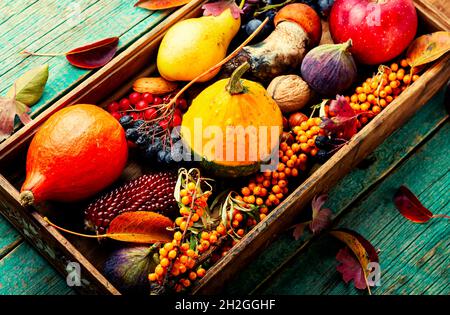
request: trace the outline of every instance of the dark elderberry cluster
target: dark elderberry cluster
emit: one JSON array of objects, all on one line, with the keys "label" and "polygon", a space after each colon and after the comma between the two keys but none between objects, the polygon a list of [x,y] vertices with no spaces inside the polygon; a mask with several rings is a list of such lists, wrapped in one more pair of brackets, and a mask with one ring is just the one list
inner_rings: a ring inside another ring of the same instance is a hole
[{"label": "dark elderberry cluster", "polygon": [[127,140],[135,144],[141,151],[145,159],[151,161],[155,161],[168,165],[182,160],[183,148],[181,144],[181,138],[176,128],[170,132],[162,128],[159,123],[150,124],[141,119],[134,120],[129,114],[121,117],[119,121],[125,130],[125,133]]}]

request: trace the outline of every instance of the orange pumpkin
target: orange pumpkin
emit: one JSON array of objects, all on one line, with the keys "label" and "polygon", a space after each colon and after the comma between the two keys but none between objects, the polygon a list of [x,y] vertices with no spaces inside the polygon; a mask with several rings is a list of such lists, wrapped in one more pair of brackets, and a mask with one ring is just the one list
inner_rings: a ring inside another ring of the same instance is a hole
[{"label": "orange pumpkin", "polygon": [[114,182],[120,176],[126,163],[128,154],[127,144],[124,131],[116,119],[104,110],[94,105],[81,104],[64,108],[53,115],[43,124],[34,137],[29,147],[26,164],[26,178],[21,190],[20,198],[23,205],[27,205],[46,200],[50,200],[67,202],[80,200],[92,196]]}]

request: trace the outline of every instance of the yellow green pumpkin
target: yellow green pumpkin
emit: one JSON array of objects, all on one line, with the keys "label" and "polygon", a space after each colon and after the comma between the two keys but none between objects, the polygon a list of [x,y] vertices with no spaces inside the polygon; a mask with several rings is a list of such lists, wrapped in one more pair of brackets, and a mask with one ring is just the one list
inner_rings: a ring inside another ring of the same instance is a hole
[{"label": "yellow green pumpkin", "polygon": [[240,78],[249,67],[249,63],[245,63],[236,69],[230,78],[217,81],[201,92],[193,101],[188,111],[183,117],[181,132],[183,140],[196,156],[200,158],[202,165],[216,176],[231,177],[245,176],[258,171],[261,162],[268,158],[272,151],[278,149],[278,143],[282,130],[282,114],[277,104],[267,93],[265,89],[261,84]]}]

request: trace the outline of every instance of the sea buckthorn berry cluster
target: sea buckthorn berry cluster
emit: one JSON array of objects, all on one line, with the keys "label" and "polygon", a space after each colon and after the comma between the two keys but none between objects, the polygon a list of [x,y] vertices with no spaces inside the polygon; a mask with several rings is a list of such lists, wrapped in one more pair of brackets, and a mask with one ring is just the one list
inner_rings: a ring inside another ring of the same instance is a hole
[{"label": "sea buckthorn berry cluster", "polygon": [[179,210],[180,216],[175,219],[175,231],[173,235],[173,240],[164,244],[159,251],[159,263],[156,267],[153,273],[148,275],[149,281],[162,284],[166,276],[170,276],[176,280],[174,289],[178,292],[190,286],[196,279],[204,276],[206,272],[201,266],[197,266],[197,260],[200,255],[209,249],[211,245],[216,243],[221,235],[224,235],[225,229],[219,225],[215,230],[201,232],[198,236],[198,240],[195,246],[185,240],[191,240],[192,234],[187,234],[191,231],[188,229],[201,220],[201,217],[205,217],[208,205],[208,199],[211,194],[210,191],[203,192],[201,188],[200,181],[188,176],[186,181],[181,188],[180,186],[178,200],[180,205]]},{"label": "sea buckthorn berry cluster", "polygon": [[298,156],[302,161],[300,170],[301,169],[302,171],[306,170],[306,162],[308,155],[312,157],[316,156],[319,150],[315,144],[315,140],[318,135],[323,136],[327,133],[320,127],[322,121],[320,117],[312,117],[307,120],[302,122],[299,126],[295,126],[292,130],[295,135],[296,142],[292,146],[293,150],[299,153]]},{"label": "sea buckthorn berry cluster", "polygon": [[380,113],[382,109],[389,105],[393,100],[413,82],[414,82],[419,78],[419,74],[411,74],[411,70],[406,60],[402,59],[399,63],[392,63],[390,67],[384,66],[380,66],[378,73],[368,79],[355,89],[355,93],[346,98],[349,102],[351,107],[358,113],[361,113],[358,118],[361,124],[362,125],[367,124],[370,119]]}]

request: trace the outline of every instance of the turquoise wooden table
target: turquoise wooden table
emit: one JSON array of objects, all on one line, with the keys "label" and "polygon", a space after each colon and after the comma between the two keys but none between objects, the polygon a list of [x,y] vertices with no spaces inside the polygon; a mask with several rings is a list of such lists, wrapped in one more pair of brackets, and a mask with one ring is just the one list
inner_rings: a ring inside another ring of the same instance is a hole
[{"label": "turquoise wooden table", "polygon": [[[441,91],[404,126],[392,135],[357,168],[350,173],[329,193],[330,197],[326,205],[335,212],[334,226],[351,228],[366,237],[379,251],[381,270],[381,286],[372,289],[372,294],[450,294],[450,226],[447,219],[434,219],[423,225],[414,224],[403,218],[393,206],[392,195],[401,184],[406,184],[433,213],[450,214],[450,164],[449,149],[450,129],[445,101],[445,91]],[[36,114],[42,106],[56,100],[88,76],[91,72],[74,68],[67,64],[64,58],[24,58],[17,53],[24,49],[45,52],[65,51],[91,41],[110,36],[120,36],[120,49],[123,49],[167,16],[168,12],[154,13],[134,8],[128,1],[114,0],[47,1],[3,0],[0,5],[0,95],[5,93],[12,81],[25,71],[40,64],[49,63],[51,73],[43,99],[33,109]],[[366,292],[355,289],[352,284],[345,284],[336,270],[336,254],[343,245],[328,235],[313,237],[307,233],[298,241],[294,241],[291,230],[277,237],[267,249],[235,278],[225,289],[223,293],[248,294],[366,294]],[[0,294],[75,294],[65,281],[19,234],[4,218],[0,216]]]}]

